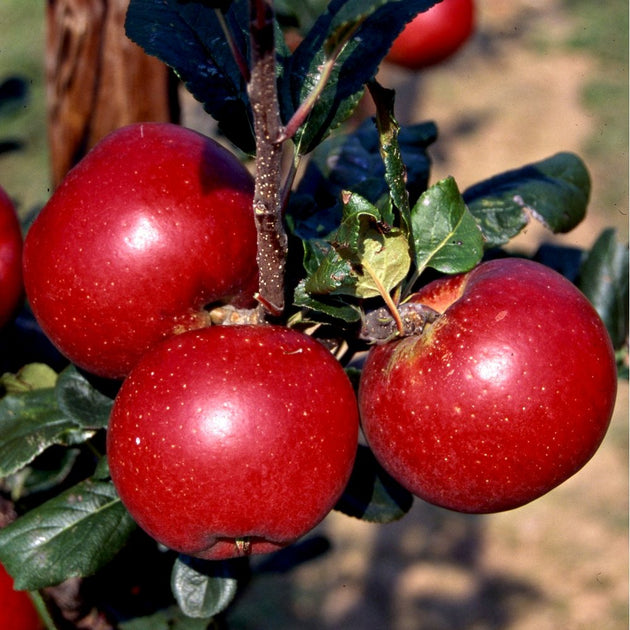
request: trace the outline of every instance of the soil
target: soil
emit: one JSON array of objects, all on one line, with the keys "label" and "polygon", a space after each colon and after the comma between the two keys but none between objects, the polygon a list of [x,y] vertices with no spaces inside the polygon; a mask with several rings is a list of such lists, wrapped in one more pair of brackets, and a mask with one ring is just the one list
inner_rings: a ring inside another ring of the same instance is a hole
[{"label": "soil", "polygon": [[[399,521],[385,526],[365,523],[333,512],[314,533],[329,538],[331,551],[291,571],[265,573],[254,580],[229,617],[230,629],[341,630],[620,630],[628,628],[628,385],[621,381],[617,406],[608,436],[592,460],[570,480],[541,499],[512,512],[486,516],[461,515],[416,501],[409,514]],[[568,149],[582,155],[585,144],[597,130],[598,120],[581,105],[581,89],[597,69],[593,59],[549,42],[565,40],[574,26],[559,2],[486,0],[480,3],[477,36],[453,61],[419,75],[384,67],[380,78],[383,84],[397,89],[398,118],[402,123],[434,119],[442,134],[433,149],[434,181],[452,173],[462,189],[480,179]],[[623,240],[628,240],[627,199],[607,207],[598,188],[595,164],[590,217],[572,233],[556,237],[532,224],[513,246],[532,252],[545,240],[588,248],[604,226],[616,226]]]}]

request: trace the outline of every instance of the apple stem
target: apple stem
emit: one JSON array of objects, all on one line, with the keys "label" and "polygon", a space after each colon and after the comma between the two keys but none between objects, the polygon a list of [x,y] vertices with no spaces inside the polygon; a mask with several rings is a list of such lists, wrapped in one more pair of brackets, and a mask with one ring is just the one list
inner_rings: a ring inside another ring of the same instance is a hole
[{"label": "apple stem", "polygon": [[277,140],[281,135],[282,128],[277,95],[275,46],[272,7],[263,0],[251,0],[251,26],[252,56],[251,77],[247,88],[252,106],[256,143],[256,169],[253,207],[257,230],[257,260],[259,272],[259,292],[258,299],[263,312],[277,317],[284,311],[284,281],[288,244],[288,239],[283,223],[283,201],[281,177],[282,153],[282,143]]}]

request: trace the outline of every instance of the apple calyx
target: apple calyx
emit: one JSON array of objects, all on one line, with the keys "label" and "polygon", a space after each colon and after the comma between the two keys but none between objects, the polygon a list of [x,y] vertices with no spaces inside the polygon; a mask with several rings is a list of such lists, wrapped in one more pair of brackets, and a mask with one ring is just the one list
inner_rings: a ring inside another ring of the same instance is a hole
[{"label": "apple calyx", "polygon": [[209,312],[209,321],[211,325],[237,325],[250,324],[252,325],[261,324],[260,310],[256,308],[253,309],[241,308],[236,307],[230,304],[222,304],[213,308]]},{"label": "apple calyx", "polygon": [[393,340],[422,334],[426,327],[435,321],[440,316],[439,312],[430,307],[420,303],[408,302],[396,306],[397,316],[393,315],[389,307],[380,307],[365,314],[359,334],[360,338],[369,342],[380,344],[389,342]]},{"label": "apple calyx", "polygon": [[250,555],[251,551],[251,543],[249,537],[244,537],[240,538],[235,538],[235,545],[239,556],[246,556]]}]

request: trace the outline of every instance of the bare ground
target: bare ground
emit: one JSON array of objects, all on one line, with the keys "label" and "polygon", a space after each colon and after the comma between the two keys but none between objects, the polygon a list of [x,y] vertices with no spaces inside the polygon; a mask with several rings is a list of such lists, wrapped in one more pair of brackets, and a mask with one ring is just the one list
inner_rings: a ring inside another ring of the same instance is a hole
[{"label": "bare ground", "polygon": [[[511,512],[480,517],[457,514],[416,501],[410,513],[399,522],[384,526],[367,524],[333,512],[317,530],[332,541],[332,551],[286,574],[272,574],[256,579],[229,619],[234,629],[333,630],[621,630],[628,628],[628,385],[621,382],[616,411],[605,443],[584,469],[559,488],[534,503]],[[426,72],[421,79],[391,68],[382,72],[381,82],[398,89],[398,116],[403,123],[433,118],[442,132],[434,151],[434,180],[453,173],[462,188],[488,176],[566,150],[579,152],[600,123],[580,105],[580,90],[595,68],[593,60],[547,43],[566,37],[572,24],[558,2],[486,0],[480,3],[478,36],[451,64]],[[605,207],[598,189],[596,164],[591,215],[577,230],[552,240],[588,248],[603,227],[616,226],[622,238],[628,239],[627,200]],[[538,226],[531,226],[515,245],[522,249],[535,249],[541,241],[553,239]]]}]

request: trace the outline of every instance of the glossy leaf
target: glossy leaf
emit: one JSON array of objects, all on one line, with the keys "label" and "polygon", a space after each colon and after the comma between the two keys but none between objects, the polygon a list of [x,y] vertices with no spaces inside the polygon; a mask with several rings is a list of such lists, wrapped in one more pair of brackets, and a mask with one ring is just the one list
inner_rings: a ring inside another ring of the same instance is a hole
[{"label": "glossy leaf", "polygon": [[225,609],[231,602],[236,594],[238,583],[237,579],[230,570],[230,562],[214,562],[204,561],[185,556],[179,556],[174,565],[171,578],[171,584],[174,596],[184,614],[190,617],[199,618],[211,618]]},{"label": "glossy leaf", "polygon": [[[128,37],[138,44],[148,53],[159,58],[176,72],[193,96],[202,103],[205,109],[218,123],[220,128],[230,140],[246,152],[252,152],[254,148],[253,128],[246,83],[233,56],[215,11],[198,2],[182,2],[178,0],[131,0],[127,14],[125,26]],[[225,14],[225,19],[234,37],[235,46],[246,61],[249,55],[249,3],[245,0],[235,0]]]},{"label": "glossy leaf", "polygon": [[591,249],[587,254],[580,270],[577,284],[593,304],[604,322],[610,335],[615,348],[619,348],[626,342],[628,334],[628,315],[629,289],[628,271],[629,259],[628,246],[618,242],[614,229],[607,229],[602,232]]},{"label": "glossy leaf", "polygon": [[360,195],[348,193],[345,197],[342,222],[337,231],[329,237],[330,246],[316,269],[306,280],[304,287],[308,293],[324,293],[344,294],[360,298],[376,297],[390,291],[402,281],[408,272],[411,261],[406,237],[399,229],[390,227],[382,223],[378,209]]},{"label": "glossy leaf", "polygon": [[465,272],[473,268],[482,259],[484,242],[481,232],[474,218],[467,208],[453,177],[448,177],[429,188],[420,198],[413,209],[411,218],[416,267],[419,275],[427,266],[448,274]]},{"label": "glossy leaf", "polygon": [[336,127],[352,113],[362,96],[365,84],[376,75],[379,66],[397,35],[414,16],[435,4],[435,0],[333,0],[315,23],[293,55],[284,59],[279,85],[282,112],[286,123],[305,100],[317,92],[318,98],[308,117],[296,135],[295,140],[301,154],[309,153]]},{"label": "glossy leaf", "polygon": [[113,485],[109,482],[86,480],[23,515],[0,531],[0,561],[12,575],[17,589],[34,590],[59,583],[71,577],[81,577],[93,574],[115,556],[136,526],[119,499]]},{"label": "glossy leaf", "polygon": [[56,444],[70,446],[80,444],[94,435],[95,430],[106,426],[112,402],[93,388],[74,366],[69,366],[59,376],[54,388],[35,389],[7,395],[0,400],[0,478],[12,474],[29,463],[49,447]]},{"label": "glossy leaf", "polygon": [[74,366],[70,366],[60,374],[56,387],[57,401],[60,409],[68,419],[73,421],[79,426],[92,429],[106,428],[113,403],[112,399],[104,395],[92,386],[89,382]]},{"label": "glossy leaf", "polygon": [[369,448],[360,445],[358,450],[354,468],[349,482],[343,495],[335,507],[335,509],[351,516],[375,523],[385,523],[395,521],[403,517],[410,509],[413,503],[413,496],[389,475],[379,464]]},{"label": "glossy leaf", "polygon": [[534,218],[539,221],[554,233],[568,232],[580,223],[585,215],[590,194],[590,176],[583,161],[576,155],[564,152],[556,154],[544,160],[512,170],[483,181],[465,190],[463,196],[471,212],[475,217],[482,231],[488,248],[502,245],[515,236]]},{"label": "glossy leaf", "polygon": [[80,443],[91,437],[93,432],[77,425],[62,412],[57,405],[55,390],[51,388],[4,396],[0,403],[0,478],[10,475],[29,463],[47,448],[55,444],[72,445]]},{"label": "glossy leaf", "polygon": [[410,202],[407,187],[407,174],[399,141],[400,127],[394,115],[395,92],[380,86],[375,80],[368,85],[376,106],[376,120],[379,133],[380,152],[385,169],[384,179],[388,186],[393,207],[397,209],[399,220],[394,222],[404,228],[407,237],[411,229]]},{"label": "glossy leaf", "polygon": [[[339,226],[343,207],[341,192],[347,190],[356,193],[378,206],[383,221],[393,225],[395,220],[393,215],[383,203],[382,199],[388,199],[390,194],[385,177],[385,165],[379,151],[380,147],[379,133],[373,121],[369,120],[349,135],[339,135],[327,140],[313,152],[308,165],[295,193],[292,197],[288,215],[293,222],[295,232],[303,238],[323,238]],[[401,127],[397,140],[406,170],[407,188],[412,204],[426,188],[429,178],[430,164],[427,149],[437,136],[436,126],[431,122]]]},{"label": "glossy leaf", "polygon": [[329,295],[324,296],[308,293],[305,288],[305,282],[301,281],[297,286],[295,290],[293,304],[299,307],[305,308],[348,323],[358,322],[361,318],[361,312],[359,308],[349,304],[347,300],[337,296]]}]

